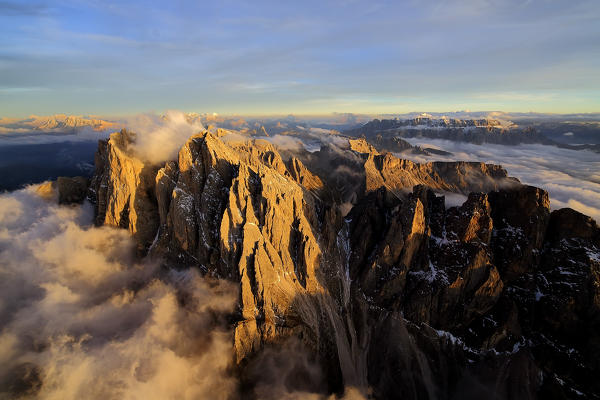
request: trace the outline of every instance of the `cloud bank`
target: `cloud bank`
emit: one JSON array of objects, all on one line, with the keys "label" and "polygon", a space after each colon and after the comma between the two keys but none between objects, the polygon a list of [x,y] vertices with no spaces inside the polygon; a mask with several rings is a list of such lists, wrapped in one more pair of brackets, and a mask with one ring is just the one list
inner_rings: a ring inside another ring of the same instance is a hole
[{"label": "cloud bank", "polygon": [[229,372],[232,350],[232,333],[225,321],[237,303],[236,285],[219,281],[207,281],[192,270],[166,272],[150,261],[136,261],[133,257],[133,245],[126,231],[90,225],[92,214],[91,205],[72,208],[59,206],[41,198],[36,192],[37,185],[16,192],[0,195],[0,351],[0,398],[81,399],[109,398],[146,399],[166,399],[229,398],[237,388],[237,381]]},{"label": "cloud bank", "polygon": [[24,130],[15,132],[14,130],[4,131],[0,128],[0,146],[21,145],[35,145],[66,142],[92,142],[108,138],[111,130],[99,131],[89,127],[67,130],[62,132],[58,131],[54,132],[42,132],[35,130]]},{"label": "cloud bank", "polygon": [[159,163],[168,160],[175,159],[179,150],[192,135],[204,131],[204,127],[198,119],[189,119],[183,112],[171,110],[166,112],[164,116],[149,114],[143,114],[132,117],[125,124],[128,129],[136,134],[136,140],[133,147],[135,152],[143,159],[152,163]]},{"label": "cloud bank", "polygon": [[80,116],[60,114],[48,116],[40,116],[32,115],[24,119],[0,117],[0,146],[13,145],[36,144],[45,144],[69,141],[73,142],[92,141],[107,138],[110,132],[120,129],[119,123],[112,121],[106,121],[94,116]]},{"label": "cloud bank", "polygon": [[468,143],[417,138],[405,138],[410,144],[441,149],[454,153],[448,157],[439,155],[425,156],[400,153],[399,156],[421,162],[438,160],[445,161],[464,160],[500,164],[507,169],[509,175],[519,178],[523,183],[543,188],[550,193],[551,208],[555,209],[569,207],[588,215],[600,222],[600,154],[585,150],[578,151],[551,146],[536,144],[509,146],[491,144],[479,145]]}]

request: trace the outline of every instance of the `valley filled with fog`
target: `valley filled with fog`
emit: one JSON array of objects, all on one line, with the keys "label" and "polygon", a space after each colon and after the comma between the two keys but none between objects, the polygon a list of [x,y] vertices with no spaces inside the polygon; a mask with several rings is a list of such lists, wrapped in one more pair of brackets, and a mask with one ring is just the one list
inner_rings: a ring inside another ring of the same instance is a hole
[{"label": "valley filled with fog", "polygon": [[538,144],[522,144],[513,146],[490,144],[477,145],[468,143],[415,138],[406,140],[414,145],[440,149],[453,153],[445,157],[439,155],[425,156],[401,153],[397,156],[420,162],[462,160],[499,164],[506,168],[510,175],[516,177],[523,183],[539,187],[548,191],[550,195],[551,207],[555,209],[569,207],[600,220],[600,154],[586,150],[573,150]]}]

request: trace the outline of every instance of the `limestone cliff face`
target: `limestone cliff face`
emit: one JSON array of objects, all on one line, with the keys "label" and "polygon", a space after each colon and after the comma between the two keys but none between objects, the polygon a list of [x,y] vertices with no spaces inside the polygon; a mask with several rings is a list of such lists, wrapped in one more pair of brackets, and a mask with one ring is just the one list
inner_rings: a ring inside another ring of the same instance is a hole
[{"label": "limestone cliff face", "polygon": [[357,199],[380,188],[385,188],[400,197],[411,190],[414,185],[423,185],[435,191],[461,193],[467,195],[472,192],[486,192],[520,185],[516,178],[509,177],[503,166],[476,162],[435,162],[419,163],[397,157],[390,153],[380,153],[364,139],[348,139],[348,149],[344,151],[335,146],[323,145],[320,150],[306,156],[305,164],[325,182],[325,186],[333,191],[333,197],[341,201],[356,203]]},{"label": "limestone cliff face", "polygon": [[145,252],[152,242],[157,229],[159,220],[154,192],[155,178],[158,167],[145,164],[129,152],[128,147],[132,138],[126,130],[111,134],[109,141],[100,141],[96,157],[96,171],[91,184],[92,197],[96,202],[96,223],[121,227],[129,230],[138,244],[140,251]]},{"label": "limestone cliff face", "polygon": [[[177,162],[169,161],[161,168],[148,168],[140,161],[128,155],[114,135],[107,143],[100,143],[97,163],[99,172],[94,179],[93,190],[96,194],[98,222],[114,226],[129,227],[141,246],[148,244],[148,239],[155,239],[150,252],[178,265],[195,266],[207,273],[240,282],[240,304],[241,320],[237,325],[235,335],[236,357],[240,361],[264,344],[307,329],[302,324],[317,325],[316,305],[307,301],[331,301],[321,282],[324,278],[319,276],[325,262],[329,263],[331,255],[322,255],[329,246],[321,240],[327,233],[326,218],[339,219],[336,210],[322,203],[312,191],[318,191],[323,185],[319,178],[308,171],[298,159],[292,159],[286,164],[272,146],[264,141],[226,144],[210,133],[204,133],[190,138],[180,151]],[[315,329],[304,334],[314,339],[311,345],[319,347],[319,330]],[[142,230],[139,223],[142,219],[151,223]]]},{"label": "limestone cliff face", "polygon": [[373,146],[368,142],[364,139],[360,138],[362,139],[349,139],[348,141],[350,150],[361,153],[370,154],[379,154],[375,147]]},{"label": "limestone cliff face", "polygon": [[38,194],[43,198],[48,199],[53,199],[56,195],[58,204],[66,204],[81,203],[86,199],[89,182],[85,177],[58,177],[56,181],[49,181],[41,184],[37,190]]},{"label": "limestone cliff face", "polygon": [[463,193],[467,194],[476,191],[488,191],[518,183],[513,179],[509,179],[506,171],[501,166],[475,162],[438,162],[418,163],[398,158],[389,153],[383,155],[370,153],[364,165],[367,191],[371,191],[381,187],[386,187],[394,192],[421,184],[433,189]]},{"label": "limestone cliff face", "polygon": [[[231,356],[242,370],[267,346],[280,346],[289,338],[298,338],[317,360],[326,376],[327,388],[322,394],[342,392],[349,384],[377,398],[451,398],[471,389],[477,398],[493,392],[504,398],[536,398],[560,388],[568,398],[571,389],[593,394],[599,387],[590,374],[572,372],[598,366],[600,306],[600,230],[593,221],[568,209],[550,213],[547,193],[508,178],[502,167],[477,163],[417,163],[373,153],[366,142],[345,150],[324,149],[314,154],[283,159],[275,147],[264,140],[234,142],[205,131],[190,138],[175,159],[158,166],[146,165],[129,150],[131,137],[122,131],[99,145],[90,193],[96,204],[97,223],[130,229],[142,252],[163,259],[167,266],[199,268],[201,272],[240,283],[239,311],[235,323],[235,354]],[[471,193],[461,207],[446,208],[443,196],[436,195],[432,190]],[[351,211],[342,213],[338,188],[354,193]],[[557,359],[570,367],[563,369],[554,366]],[[339,160],[342,170],[330,164]]]}]

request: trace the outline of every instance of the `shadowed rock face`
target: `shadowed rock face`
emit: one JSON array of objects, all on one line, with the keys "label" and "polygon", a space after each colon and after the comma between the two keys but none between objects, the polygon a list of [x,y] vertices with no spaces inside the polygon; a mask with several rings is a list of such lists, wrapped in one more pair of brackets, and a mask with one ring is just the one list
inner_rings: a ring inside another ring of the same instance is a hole
[{"label": "shadowed rock face", "polygon": [[[550,213],[547,192],[512,180],[500,166],[464,162],[419,164],[378,153],[367,143],[350,143],[347,150],[324,148],[314,154],[283,159],[275,147],[265,141],[228,142],[207,132],[191,137],[179,152],[178,158],[156,166],[147,165],[128,150],[131,136],[125,130],[100,143],[90,193],[96,205],[97,223],[130,229],[142,253],[162,258],[167,266],[200,268],[201,272],[240,283],[239,311],[234,322],[235,360],[246,391],[257,389],[257,364],[274,351],[279,360],[293,340],[319,365],[320,376],[306,374],[292,387],[321,394],[340,393],[350,385],[375,398],[544,398],[551,393],[558,398],[570,398],[579,390],[592,398],[600,389],[593,373],[600,368],[600,231],[594,221],[568,208]],[[431,189],[469,194],[463,206],[446,208],[443,196],[437,196]],[[352,210],[342,213],[341,203],[352,198]]]},{"label": "shadowed rock face", "polygon": [[84,177],[58,177],[56,181],[48,181],[40,185],[37,191],[40,196],[47,199],[55,199],[60,204],[66,204],[83,203],[87,196],[89,183],[88,179]]},{"label": "shadowed rock face", "polygon": [[63,204],[82,203],[87,196],[88,180],[83,177],[58,177],[56,182],[59,196],[58,203]]}]

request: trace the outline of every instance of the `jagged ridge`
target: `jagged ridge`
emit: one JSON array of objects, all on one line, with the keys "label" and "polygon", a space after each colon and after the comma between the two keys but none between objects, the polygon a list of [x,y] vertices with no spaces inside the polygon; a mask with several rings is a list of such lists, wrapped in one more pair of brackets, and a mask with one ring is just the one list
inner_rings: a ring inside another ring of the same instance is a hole
[{"label": "jagged ridge", "polygon": [[[592,372],[598,370],[600,307],[600,231],[594,221],[568,208],[550,213],[547,192],[509,179],[502,167],[476,163],[414,163],[386,154],[375,154],[369,146],[342,151],[325,147],[315,154],[284,161],[274,146],[262,141],[226,142],[207,132],[194,136],[181,149],[177,160],[154,166],[146,165],[129,150],[129,135],[125,130],[100,143],[90,192],[96,204],[97,223],[128,228],[135,237],[140,253],[163,257],[168,265],[194,266],[209,274],[240,283],[240,312],[235,327],[235,359],[242,370],[265,345],[281,343],[290,337],[298,337],[317,358],[326,373],[327,391],[340,393],[346,385],[356,386],[378,398],[449,398],[472,389],[480,396],[492,391],[504,398],[538,398],[552,392],[567,398],[578,390],[592,396],[600,390]],[[351,188],[354,207],[343,217],[332,163],[352,169],[361,182]],[[443,198],[430,189],[471,193],[463,206],[446,209]]]}]

